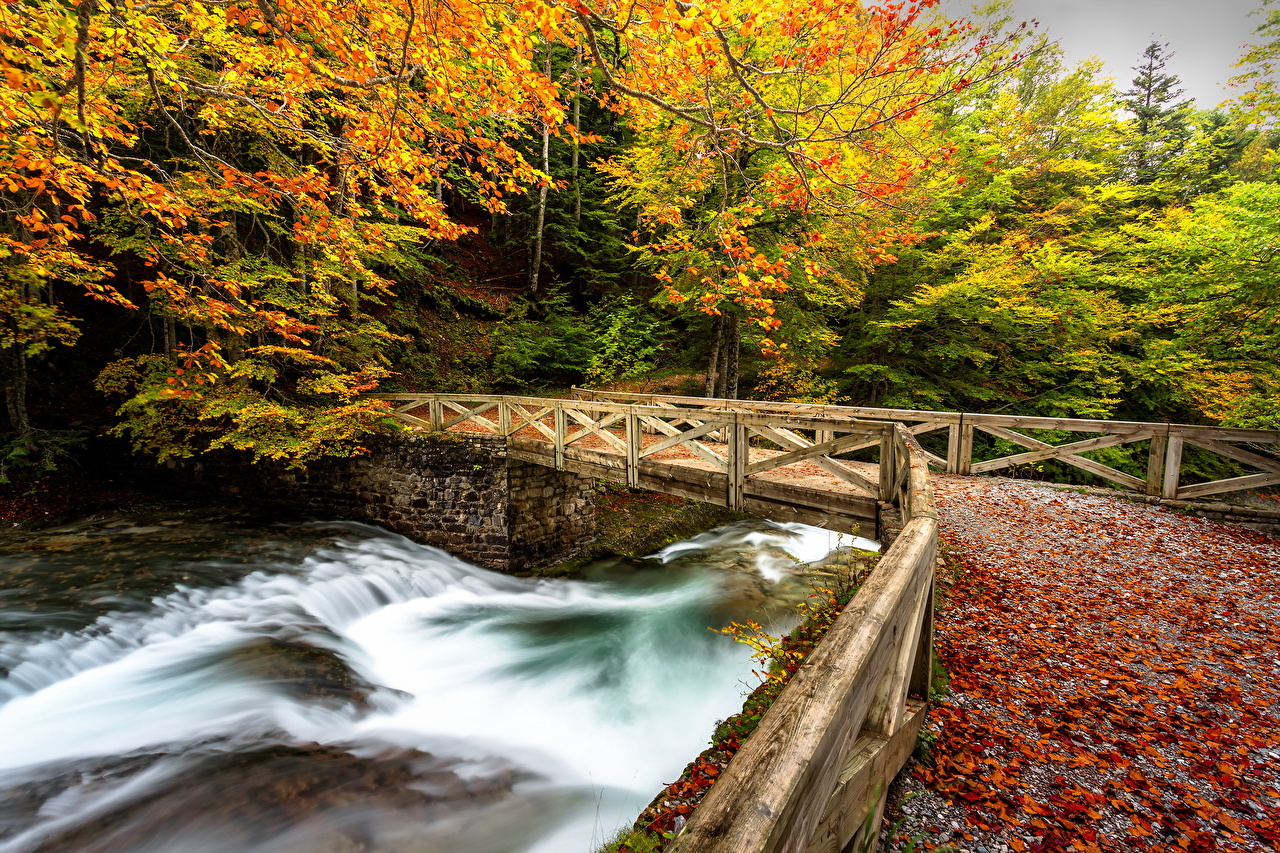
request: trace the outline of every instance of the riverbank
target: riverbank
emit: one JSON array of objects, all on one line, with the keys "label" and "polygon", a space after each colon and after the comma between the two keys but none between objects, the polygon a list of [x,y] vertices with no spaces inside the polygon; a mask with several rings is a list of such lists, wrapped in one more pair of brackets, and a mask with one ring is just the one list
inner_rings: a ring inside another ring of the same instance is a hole
[{"label": "riverbank", "polygon": [[90,517],[96,514],[164,506],[189,505],[191,500],[158,483],[148,483],[136,477],[123,476],[106,478],[61,476],[53,478],[0,485],[0,530],[24,529],[33,530]]}]

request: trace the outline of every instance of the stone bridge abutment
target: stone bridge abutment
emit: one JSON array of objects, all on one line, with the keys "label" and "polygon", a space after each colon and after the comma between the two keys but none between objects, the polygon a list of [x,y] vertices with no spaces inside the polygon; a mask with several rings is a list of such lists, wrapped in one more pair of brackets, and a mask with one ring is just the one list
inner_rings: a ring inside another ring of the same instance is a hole
[{"label": "stone bridge abutment", "polygon": [[275,464],[249,466],[226,460],[198,463],[193,470],[199,484],[267,506],[306,511],[321,517],[362,520],[381,525],[423,544],[434,545],[468,562],[501,571],[515,571],[562,562],[595,541],[594,481],[587,477],[509,458],[506,439],[500,436],[448,434],[385,437],[369,443],[369,453],[347,458],[324,458],[298,470]]}]

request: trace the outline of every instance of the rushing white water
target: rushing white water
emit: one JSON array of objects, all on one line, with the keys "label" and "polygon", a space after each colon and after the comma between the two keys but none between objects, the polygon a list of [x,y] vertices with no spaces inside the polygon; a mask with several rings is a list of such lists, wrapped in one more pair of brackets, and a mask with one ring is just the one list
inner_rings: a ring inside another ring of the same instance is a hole
[{"label": "rushing white water", "polygon": [[[106,613],[81,631],[20,633],[0,642],[0,801],[0,853],[64,850],[184,853],[432,851],[455,853],[587,853],[635,814],[705,746],[715,721],[736,711],[752,679],[749,650],[707,629],[740,612],[727,572],[709,570],[698,561],[711,550],[734,552],[774,583],[795,566],[778,549],[811,561],[850,541],[800,524],[726,528],[665,549],[650,565],[595,582],[522,580],[475,568],[432,548],[369,527],[317,527],[317,547],[304,557],[263,556],[258,569],[223,587],[173,589],[144,608]],[[317,692],[296,675],[300,667],[333,688]]]}]

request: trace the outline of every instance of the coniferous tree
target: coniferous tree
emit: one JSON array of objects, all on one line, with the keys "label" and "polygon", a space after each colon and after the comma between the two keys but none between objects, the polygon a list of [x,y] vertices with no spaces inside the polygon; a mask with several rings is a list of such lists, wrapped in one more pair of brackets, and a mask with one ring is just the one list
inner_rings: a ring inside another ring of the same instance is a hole
[{"label": "coniferous tree", "polygon": [[1134,138],[1128,157],[1128,167],[1132,181],[1140,185],[1153,183],[1184,150],[1191,135],[1191,117],[1193,106],[1191,100],[1179,100],[1183,92],[1179,77],[1165,71],[1169,57],[1168,45],[1152,41],[1145,50],[1141,64],[1133,68],[1138,73],[1133,80],[1133,88],[1123,93],[1121,103],[1134,117],[1133,124]]}]

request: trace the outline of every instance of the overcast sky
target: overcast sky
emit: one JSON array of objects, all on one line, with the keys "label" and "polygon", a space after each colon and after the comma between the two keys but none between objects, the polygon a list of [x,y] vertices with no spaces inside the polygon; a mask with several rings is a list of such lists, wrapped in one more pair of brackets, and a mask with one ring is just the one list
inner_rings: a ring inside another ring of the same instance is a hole
[{"label": "overcast sky", "polygon": [[[1180,77],[1187,97],[1195,98],[1198,108],[1211,108],[1234,94],[1225,84],[1239,71],[1232,69],[1262,18],[1248,14],[1258,8],[1261,0],[1014,0],[1018,19],[1036,19],[1062,46],[1071,63],[1096,55],[1106,63],[1106,73],[1116,78],[1119,90],[1129,89],[1134,67],[1152,38],[1168,44],[1174,55],[1166,68]],[[941,6],[952,17],[967,17],[973,0],[942,0]]]}]

